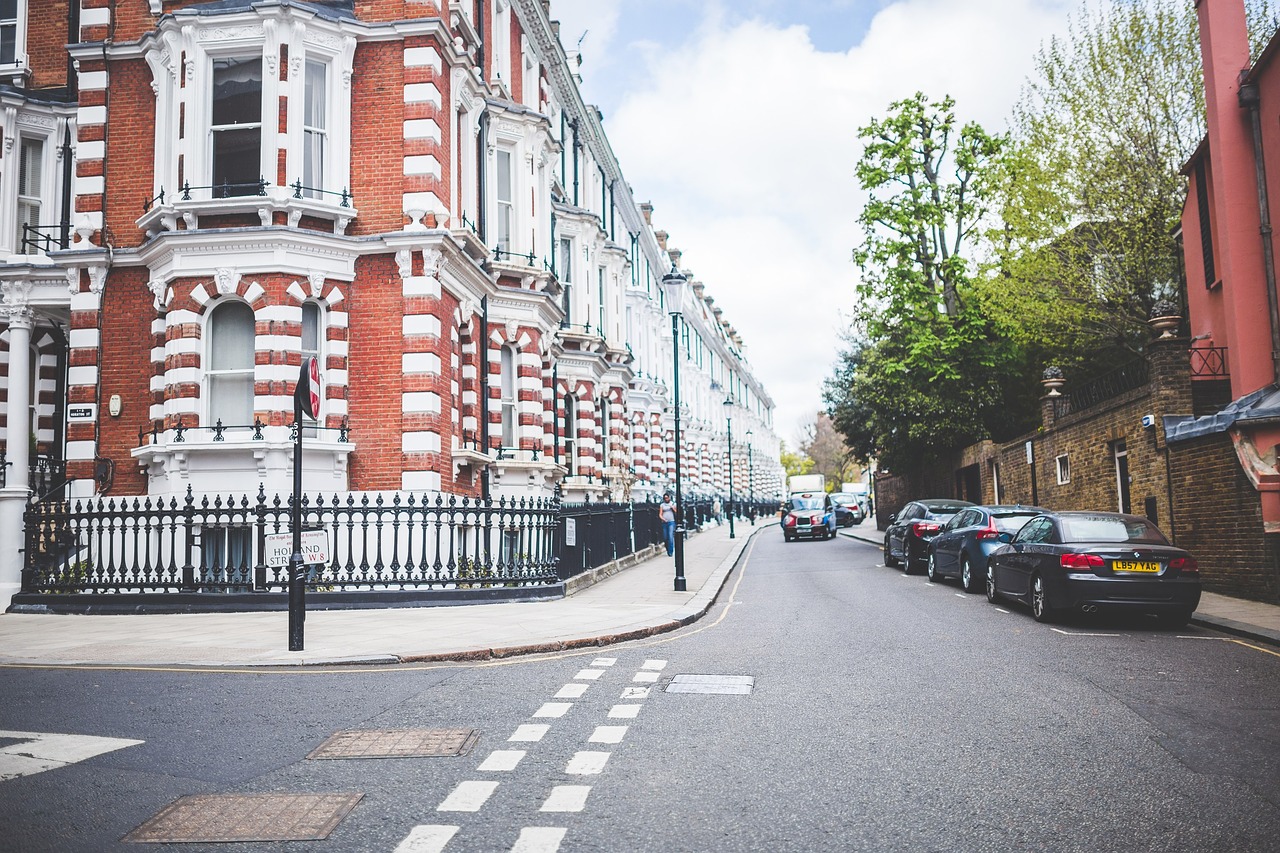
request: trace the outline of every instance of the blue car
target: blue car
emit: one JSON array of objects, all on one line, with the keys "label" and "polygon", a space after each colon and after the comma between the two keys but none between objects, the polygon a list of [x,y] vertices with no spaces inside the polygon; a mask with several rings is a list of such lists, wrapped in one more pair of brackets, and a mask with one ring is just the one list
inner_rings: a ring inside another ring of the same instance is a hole
[{"label": "blue car", "polygon": [[958,578],[966,592],[978,592],[984,589],[989,559],[992,552],[1003,543],[998,539],[1001,533],[1015,534],[1028,520],[1047,511],[1039,507],[1016,505],[971,506],[955,514],[929,543],[926,573],[930,581],[936,582],[946,577]]},{"label": "blue car", "polygon": [[821,539],[825,540],[833,538],[837,535],[835,510],[829,495],[819,492],[812,493],[792,493],[784,505],[781,523],[785,541],[789,542],[803,538]]}]

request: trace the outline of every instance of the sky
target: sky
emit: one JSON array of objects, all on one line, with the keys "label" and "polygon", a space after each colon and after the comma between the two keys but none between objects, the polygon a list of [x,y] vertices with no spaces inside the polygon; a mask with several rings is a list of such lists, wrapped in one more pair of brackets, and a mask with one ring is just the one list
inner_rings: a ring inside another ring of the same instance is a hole
[{"label": "sky", "polygon": [[607,134],[637,201],[654,203],[653,226],[670,232],[669,246],[683,250],[682,267],[694,273],[743,338],[748,360],[775,403],[775,431],[793,449],[822,406],[821,383],[833,371],[855,299],[858,271],[850,257],[861,236],[856,220],[864,199],[853,173],[861,152],[857,129],[886,114],[891,103],[922,90],[933,101],[952,95],[961,121],[976,120],[992,133],[1002,131],[1025,83],[1032,74],[1035,54],[1053,34],[1062,34],[1084,0],[552,0],[551,18],[561,20],[561,38],[569,52],[580,42],[583,98],[601,108]]}]

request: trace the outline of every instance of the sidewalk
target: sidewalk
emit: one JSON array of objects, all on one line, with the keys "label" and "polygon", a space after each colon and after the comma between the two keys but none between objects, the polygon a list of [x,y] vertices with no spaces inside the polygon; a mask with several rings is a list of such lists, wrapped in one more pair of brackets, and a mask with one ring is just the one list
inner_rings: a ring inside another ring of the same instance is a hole
[{"label": "sidewalk", "polygon": [[663,553],[613,575],[566,598],[552,601],[434,607],[307,612],[303,652],[288,652],[288,616],[287,612],[142,615],[61,615],[14,613],[0,614],[0,664],[140,666],[280,666],[452,660],[477,660],[603,644],[666,632],[696,620],[708,609],[754,533],[766,529],[767,525],[736,524],[737,538],[730,539],[727,524],[689,536],[685,549],[686,592],[674,592],[674,561]]},{"label": "sidewalk", "polygon": [[[1210,592],[1202,592],[1199,606],[1190,621],[1194,624],[1257,641],[1280,646],[1280,606],[1231,597]],[[883,534],[870,525],[867,529],[842,529],[841,534],[879,548],[883,546]]]}]

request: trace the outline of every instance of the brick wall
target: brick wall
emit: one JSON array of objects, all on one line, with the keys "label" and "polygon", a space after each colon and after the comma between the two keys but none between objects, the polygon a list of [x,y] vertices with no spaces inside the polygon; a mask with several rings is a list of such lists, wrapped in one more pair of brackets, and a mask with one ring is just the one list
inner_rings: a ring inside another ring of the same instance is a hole
[{"label": "brick wall", "polygon": [[353,439],[360,451],[351,457],[350,486],[352,490],[399,489],[403,467],[401,444],[403,379],[402,366],[403,340],[401,322],[404,312],[404,301],[398,268],[393,255],[377,255],[359,259],[356,264],[357,278],[350,291],[348,311],[353,325],[349,335],[350,388],[349,405]]},{"label": "brick wall", "polygon": [[[112,460],[115,470],[111,495],[139,495],[147,493],[147,481],[129,452],[138,445],[138,429],[146,423],[152,397],[150,383],[152,374],[151,353],[146,343],[152,341],[152,322],[156,315],[152,294],[147,287],[148,274],[145,268],[113,269],[107,280],[101,308],[101,342],[100,407],[98,455]],[[106,415],[107,403],[117,393],[122,399],[121,416],[114,418]]]},{"label": "brick wall", "polygon": [[68,65],[65,45],[68,39],[69,0],[33,0],[28,5],[28,22],[26,44],[29,66],[32,73],[30,83],[31,89],[42,89],[66,85]]},{"label": "brick wall", "polygon": [[1170,465],[1175,503],[1175,524],[1179,545],[1197,555],[1205,588],[1217,592],[1280,604],[1280,536],[1263,534],[1260,500],[1241,467],[1228,434],[1220,433],[1171,445]]}]

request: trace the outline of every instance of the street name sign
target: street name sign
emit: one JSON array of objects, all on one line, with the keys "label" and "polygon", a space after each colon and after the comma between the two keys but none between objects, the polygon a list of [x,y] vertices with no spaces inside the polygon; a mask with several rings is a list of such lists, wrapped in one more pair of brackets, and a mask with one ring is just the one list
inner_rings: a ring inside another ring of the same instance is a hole
[{"label": "street name sign", "polygon": [[[302,531],[301,542],[302,563],[305,565],[326,564],[330,562],[331,556],[327,531],[321,530]],[[265,565],[274,568],[288,567],[292,553],[293,537],[291,532],[265,534]]]}]

